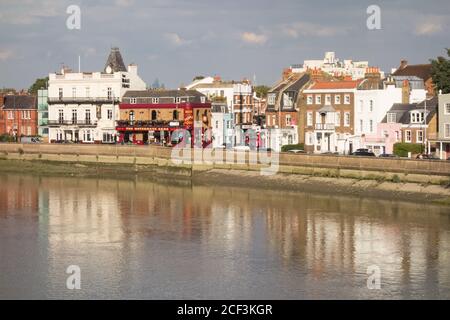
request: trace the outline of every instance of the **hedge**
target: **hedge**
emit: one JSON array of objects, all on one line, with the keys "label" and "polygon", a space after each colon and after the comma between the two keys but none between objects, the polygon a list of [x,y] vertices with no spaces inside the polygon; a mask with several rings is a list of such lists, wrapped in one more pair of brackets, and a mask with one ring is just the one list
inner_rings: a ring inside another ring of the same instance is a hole
[{"label": "hedge", "polygon": [[395,144],[394,145],[394,154],[401,157],[408,157],[408,153],[410,152],[413,154],[419,154],[424,152],[424,146],[423,144],[411,143],[397,143]]},{"label": "hedge", "polygon": [[16,140],[14,136],[11,136],[6,134],[2,134],[1,136],[0,134],[0,142],[16,142]]},{"label": "hedge", "polygon": [[291,150],[304,150],[304,144],[302,143],[298,143],[300,144],[294,144],[284,145],[281,147],[281,151],[283,152],[287,152]]}]

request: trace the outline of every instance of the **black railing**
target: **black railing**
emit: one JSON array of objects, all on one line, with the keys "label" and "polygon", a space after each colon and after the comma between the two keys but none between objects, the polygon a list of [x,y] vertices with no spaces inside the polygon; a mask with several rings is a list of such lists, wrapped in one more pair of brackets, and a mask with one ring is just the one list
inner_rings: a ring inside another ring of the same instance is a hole
[{"label": "black railing", "polygon": [[105,97],[64,97],[60,98],[48,98],[48,104],[68,103],[83,104],[87,104],[108,103],[119,103],[119,98]]},{"label": "black railing", "polygon": [[51,126],[73,125],[82,126],[96,126],[97,124],[97,122],[96,121],[86,120],[76,120],[78,121],[70,120],[48,120],[48,125]]}]

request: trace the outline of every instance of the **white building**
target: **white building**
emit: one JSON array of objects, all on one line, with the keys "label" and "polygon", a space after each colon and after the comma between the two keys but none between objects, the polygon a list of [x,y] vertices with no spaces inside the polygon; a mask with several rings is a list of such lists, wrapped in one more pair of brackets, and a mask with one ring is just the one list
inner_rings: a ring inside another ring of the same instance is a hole
[{"label": "white building", "polygon": [[218,148],[229,147],[233,145],[234,136],[233,121],[233,116],[226,103],[221,103],[213,102],[211,110],[211,120],[212,132],[213,148]]},{"label": "white building", "polygon": [[[326,52],[324,59],[318,60],[304,60],[303,65],[295,65],[291,66],[293,72],[297,72],[299,73],[307,71],[309,69],[319,69],[334,76],[351,76],[353,80],[361,79],[365,77],[366,70],[369,66],[369,61],[355,61],[348,59],[341,61],[335,56],[335,52]],[[381,76],[384,76],[383,72]]]},{"label": "white building", "polygon": [[49,142],[62,142],[66,141],[88,143],[113,143],[115,139],[115,122],[119,117],[119,102],[124,93],[128,90],[146,90],[146,83],[138,76],[137,65],[131,64],[126,68],[118,48],[112,48],[103,72],[74,72],[64,67],[60,73],[49,73],[48,99],[49,123]]}]

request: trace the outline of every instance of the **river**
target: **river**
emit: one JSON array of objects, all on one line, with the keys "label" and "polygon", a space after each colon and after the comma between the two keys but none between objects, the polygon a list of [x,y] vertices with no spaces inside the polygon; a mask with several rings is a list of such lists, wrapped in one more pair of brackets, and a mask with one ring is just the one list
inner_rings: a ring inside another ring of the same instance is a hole
[{"label": "river", "polygon": [[[43,177],[34,175],[0,174],[0,299],[120,299],[414,299],[427,298],[450,299],[450,207],[394,200],[384,200],[328,194],[262,190],[219,186],[193,186],[185,182],[101,178]],[[66,271],[69,266],[78,266],[81,289],[69,290],[66,283],[70,275]],[[372,287],[374,274],[379,281],[380,287]]]}]

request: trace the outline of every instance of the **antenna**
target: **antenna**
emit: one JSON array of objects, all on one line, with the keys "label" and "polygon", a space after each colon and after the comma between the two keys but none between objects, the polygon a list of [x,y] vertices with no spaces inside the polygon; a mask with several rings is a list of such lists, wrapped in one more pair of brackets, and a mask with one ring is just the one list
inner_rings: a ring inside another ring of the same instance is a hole
[{"label": "antenna", "polygon": [[80,74],[81,70],[81,57],[79,54],[78,59],[78,71]]}]

